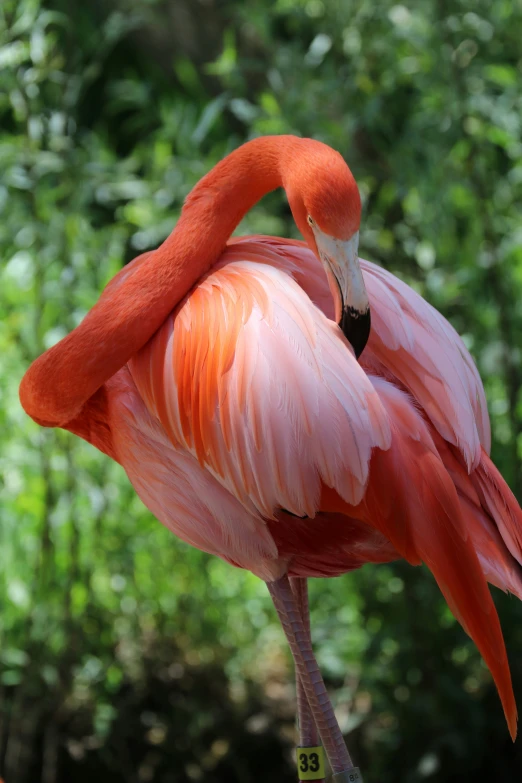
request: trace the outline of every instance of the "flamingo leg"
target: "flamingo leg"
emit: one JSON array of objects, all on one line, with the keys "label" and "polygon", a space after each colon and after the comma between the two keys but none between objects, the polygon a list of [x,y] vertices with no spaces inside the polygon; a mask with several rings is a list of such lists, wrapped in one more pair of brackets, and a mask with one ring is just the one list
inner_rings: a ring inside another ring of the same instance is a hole
[{"label": "flamingo leg", "polygon": [[[315,746],[320,742],[318,730],[311,710],[301,678],[296,669],[296,689],[298,714],[299,744],[304,747]],[[308,586],[306,578],[292,577],[290,581],[291,588],[309,641],[311,646],[311,636],[308,595]]]},{"label": "flamingo leg", "polygon": [[350,779],[343,773],[349,773],[354,767],[347,749],[311,646],[309,634],[306,630],[297,602],[290,585],[289,579],[286,575],[275,581],[266,583],[291,649],[297,673],[300,679],[334,775],[334,780],[339,781]]},{"label": "flamingo leg", "polygon": [[[308,701],[303,683],[296,669],[296,689],[298,716],[299,742],[299,747],[317,747],[320,743],[319,733]],[[311,632],[309,611],[308,590],[307,578],[291,577],[290,582],[291,588],[306,632],[311,645]],[[312,783],[324,783],[324,778],[318,778]]]}]

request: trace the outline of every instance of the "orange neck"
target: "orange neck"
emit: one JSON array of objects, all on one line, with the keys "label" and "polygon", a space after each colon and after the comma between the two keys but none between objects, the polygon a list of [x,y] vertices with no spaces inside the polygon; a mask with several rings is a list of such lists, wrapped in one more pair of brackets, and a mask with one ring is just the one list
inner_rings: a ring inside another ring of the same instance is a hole
[{"label": "orange neck", "polygon": [[[300,142],[292,136],[276,136],[255,139],[236,150],[220,162],[196,185],[188,196],[176,227],[157,252],[175,255],[177,267],[180,263],[186,268],[188,255],[199,269],[205,264],[205,271],[221,254],[230,236],[246,213],[267,193],[284,185],[282,172],[288,151]],[[190,288],[201,275],[199,271],[195,278],[189,283]],[[191,279],[194,275],[186,269]],[[183,253],[183,261],[178,260]]]},{"label": "orange neck", "polygon": [[24,377],[20,389],[21,402],[28,414],[51,425],[62,426],[79,414],[85,402],[147,342],[182,298],[220,256],[231,234],[247,211],[266,193],[284,184],[283,173],[303,142],[292,136],[275,136],[255,139],[233,152],[200,181],[188,196],[176,228],[160,247],[142,264],[115,281],[76,329],[33,363]]}]

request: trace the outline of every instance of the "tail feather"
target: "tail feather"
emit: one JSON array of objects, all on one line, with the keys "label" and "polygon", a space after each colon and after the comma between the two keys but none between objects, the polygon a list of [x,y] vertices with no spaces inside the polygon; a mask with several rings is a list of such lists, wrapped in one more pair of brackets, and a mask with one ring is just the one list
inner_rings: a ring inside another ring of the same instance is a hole
[{"label": "tail feather", "polygon": [[504,541],[512,556],[516,559],[518,563],[522,564],[522,510],[507,484],[483,448],[480,462],[476,470],[472,472],[470,477],[475,489],[481,500],[483,506],[489,515],[493,518]]},{"label": "tail feather", "polygon": [[[408,562],[424,561],[432,572],[451,609],[476,644],[492,674],[501,699],[511,736],[516,737],[517,713],[506,652],[499,620],[474,544],[473,536],[469,535],[455,486],[436,449],[424,421],[412,408],[409,399],[384,381],[379,381],[375,384],[394,424],[392,446],[388,451],[375,450],[372,458],[368,490],[358,510],[367,522],[378,527]],[[393,503],[384,505],[379,498],[393,493]]]},{"label": "tail feather", "polygon": [[[431,434],[440,457],[456,488],[467,531],[471,538],[487,581],[504,591],[509,591],[522,599],[522,567],[520,563],[520,554],[516,546],[516,537],[522,529],[522,513],[514,497],[488,456],[483,451],[479,466],[469,474],[457,449],[446,441],[431,428]],[[510,549],[507,544],[508,540],[512,544]]]},{"label": "tail feather", "polygon": [[500,589],[512,593],[522,600],[522,568],[509,551],[495,523],[481,507],[474,504],[468,498],[459,492],[459,499],[466,526],[478,556],[484,575],[488,582]]}]

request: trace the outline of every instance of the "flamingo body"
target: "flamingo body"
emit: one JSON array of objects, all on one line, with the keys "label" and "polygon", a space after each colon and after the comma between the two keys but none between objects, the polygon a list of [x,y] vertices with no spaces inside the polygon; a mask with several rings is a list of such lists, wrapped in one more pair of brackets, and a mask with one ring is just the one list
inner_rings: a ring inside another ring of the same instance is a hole
[{"label": "flamingo body", "polygon": [[[408,286],[373,264],[361,260],[373,316],[372,333],[360,366],[340,331],[329,321],[332,305],[326,278],[314,255],[301,243],[253,237],[232,241],[210,272],[168,317],[152,339],[105,386],[108,401],[105,426],[112,438],[106,447],[122,465],[139,496],[156,517],[184,541],[271,581],[286,572],[293,576],[335,576],[369,562],[380,563],[403,557],[413,564],[427,562],[456,615],[475,640],[495,676],[513,726],[515,711],[500,628],[485,579],[522,597],[521,511],[488,456],[489,423],[482,384],[467,349],[449,323]],[[145,255],[119,273],[127,278],[147,259]],[[116,278],[103,295],[122,282]]]},{"label": "flamingo body", "polygon": [[[137,258],[108,284],[85,329],[48,352],[64,399],[45,386],[45,354],[27,374],[20,394],[25,408],[39,423],[64,427],[85,438],[121,464],[143,502],[157,518],[183,540],[273,582],[285,574],[298,577],[338,575],[369,562],[380,563],[402,557],[412,564],[427,563],[454,613],[477,644],[495,679],[513,737],[516,730],[516,710],[502,633],[486,580],[522,598],[522,511],[489,457],[490,429],[482,382],[466,347],[450,324],[406,284],[373,264],[360,260],[372,316],[370,337],[360,362],[333,318],[332,288],[318,259],[305,243],[266,237],[231,239],[210,261],[199,260],[182,297],[180,281],[162,271],[160,249]],[[88,364],[84,391],[64,375],[81,352]],[[178,294],[161,299],[158,286],[147,283],[159,273],[161,284]],[[206,201],[191,197],[194,210]],[[98,345],[106,360],[97,360]]]}]

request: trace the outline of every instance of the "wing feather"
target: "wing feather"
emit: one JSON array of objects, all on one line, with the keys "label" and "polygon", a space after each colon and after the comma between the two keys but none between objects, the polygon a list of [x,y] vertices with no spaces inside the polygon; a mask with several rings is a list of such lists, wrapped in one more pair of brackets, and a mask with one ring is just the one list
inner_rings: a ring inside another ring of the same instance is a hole
[{"label": "wing feather", "polygon": [[[490,426],[483,386],[475,365],[461,338],[448,321],[411,288],[390,273],[367,261],[361,261],[372,310],[379,314],[367,347],[411,392],[426,412],[442,436],[461,450],[469,470],[477,466],[481,457],[481,446],[490,451]],[[388,312],[391,297],[400,309],[400,316],[391,321],[383,315]]]},{"label": "wing feather", "polygon": [[115,393],[110,393],[110,413],[116,453],[138,495],[158,520],[184,541],[202,550],[219,556],[256,574],[262,579],[277,579],[285,571],[286,561],[280,558],[274,541],[264,519],[253,510],[249,511],[200,464],[193,454],[172,444],[157,418],[151,415],[127,368],[123,368],[107,383]]},{"label": "wing feather", "polygon": [[173,445],[186,449],[249,509],[272,519],[279,507],[299,516],[314,516],[318,508],[322,483],[335,487],[344,499],[357,503],[363,495],[372,448],[388,448],[390,436],[388,419],[377,395],[338,327],[325,317],[287,273],[270,264],[261,262],[262,248],[256,250],[253,261],[240,255],[235,247],[232,260],[227,256],[191,293],[144,348],[129,363],[130,372],[150,413],[160,421]]},{"label": "wing feather", "polygon": [[[360,259],[371,308],[372,328],[368,344],[361,358],[363,368],[383,375],[407,388],[442,436],[461,451],[469,471],[478,466],[483,448],[489,454],[491,443],[490,425],[483,386],[475,364],[461,338],[449,322],[409,286],[389,272],[370,262]],[[252,237],[239,240],[230,249],[237,254],[247,244],[259,254],[265,247],[271,252],[270,263],[276,263],[295,279],[313,301],[329,318],[333,319],[333,305],[324,271],[312,252],[302,242],[266,237]]]}]

